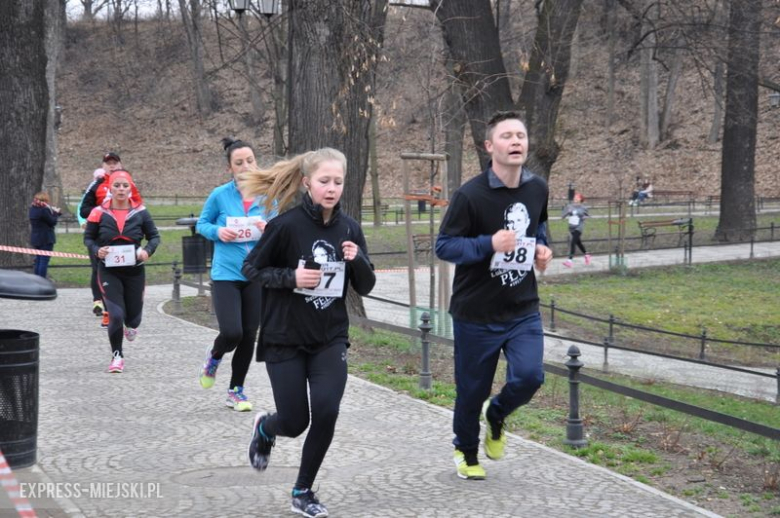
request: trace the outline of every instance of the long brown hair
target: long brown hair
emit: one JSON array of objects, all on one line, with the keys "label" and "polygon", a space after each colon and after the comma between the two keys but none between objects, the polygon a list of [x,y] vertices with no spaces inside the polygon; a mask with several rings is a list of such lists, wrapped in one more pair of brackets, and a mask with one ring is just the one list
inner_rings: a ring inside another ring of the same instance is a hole
[{"label": "long brown hair", "polygon": [[265,196],[264,208],[269,212],[274,208],[274,203],[278,204],[276,208],[280,213],[293,204],[296,195],[301,188],[301,180],[304,176],[309,177],[316,171],[322,162],[333,160],[340,162],[346,174],[347,163],[345,155],[341,152],[332,148],[322,148],[315,151],[310,151],[276,163],[268,169],[264,169],[249,171],[237,175],[238,188],[244,196],[254,196],[261,195]]}]

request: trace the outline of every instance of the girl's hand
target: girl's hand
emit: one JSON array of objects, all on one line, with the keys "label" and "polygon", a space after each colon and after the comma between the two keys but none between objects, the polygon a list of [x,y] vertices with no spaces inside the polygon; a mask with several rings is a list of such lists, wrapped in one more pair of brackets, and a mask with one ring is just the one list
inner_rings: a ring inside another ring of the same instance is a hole
[{"label": "girl's hand", "polygon": [[342,250],[343,256],[345,261],[352,261],[357,256],[358,252],[358,246],[354,243],[350,241],[346,241],[342,243]]},{"label": "girl's hand", "polygon": [[307,269],[300,265],[295,271],[296,285],[297,288],[315,288],[319,285],[322,274],[321,270]]},{"label": "girl's hand", "polygon": [[265,230],[267,223],[265,220],[260,220],[255,223],[256,228],[258,228],[262,233]]},{"label": "girl's hand", "polygon": [[109,246],[100,247],[97,253],[98,258],[103,259],[107,256],[109,252]]},{"label": "girl's hand", "polygon": [[147,261],[149,259],[149,255],[147,251],[143,248],[139,248],[136,252],[136,256],[138,261],[143,262]]},{"label": "girl's hand", "polygon": [[236,239],[237,233],[235,230],[224,227],[220,227],[218,230],[218,236],[221,241],[226,242],[230,242]]}]

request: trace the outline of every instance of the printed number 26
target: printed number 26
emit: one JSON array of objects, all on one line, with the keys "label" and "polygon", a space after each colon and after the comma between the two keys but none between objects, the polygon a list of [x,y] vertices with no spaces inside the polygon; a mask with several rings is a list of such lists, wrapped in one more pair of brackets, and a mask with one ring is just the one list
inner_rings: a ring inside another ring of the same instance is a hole
[{"label": "printed number 26", "polygon": [[505,262],[510,262],[515,261],[519,264],[526,262],[527,256],[527,249],[523,248],[519,248],[521,249],[511,251],[504,254],[504,258]]}]

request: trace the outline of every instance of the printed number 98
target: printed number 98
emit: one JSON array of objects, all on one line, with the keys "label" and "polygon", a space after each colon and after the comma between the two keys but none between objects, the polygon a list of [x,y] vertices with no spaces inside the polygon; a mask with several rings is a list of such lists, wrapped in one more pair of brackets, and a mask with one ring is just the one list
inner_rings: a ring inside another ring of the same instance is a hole
[{"label": "printed number 98", "polygon": [[527,248],[519,248],[519,249],[504,253],[504,262],[510,262],[514,261],[520,264],[525,263],[527,258]]}]

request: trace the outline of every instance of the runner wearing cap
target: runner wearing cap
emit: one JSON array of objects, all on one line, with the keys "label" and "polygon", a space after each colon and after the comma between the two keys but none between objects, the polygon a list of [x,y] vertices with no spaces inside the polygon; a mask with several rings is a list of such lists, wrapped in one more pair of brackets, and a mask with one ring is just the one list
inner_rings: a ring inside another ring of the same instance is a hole
[{"label": "runner wearing cap", "polygon": [[[102,168],[95,170],[92,181],[87,188],[79,204],[78,214],[85,222],[94,208],[102,204],[106,198],[110,198],[110,191],[106,176],[117,170],[123,169],[120,157],[116,152],[106,152],[102,157]],[[91,256],[92,269],[91,284],[93,296],[93,311],[97,317],[102,315],[101,327],[106,328],[109,322],[109,316],[102,301],[100,289],[97,283],[97,261]],[[144,203],[135,185],[133,185],[131,199],[139,204]]]},{"label": "runner wearing cap", "polygon": [[[106,307],[110,315],[108,334],[112,352],[112,359],[107,372],[120,373],[124,370],[123,343],[123,332],[129,342],[135,339],[142,316],[145,275],[144,263],[155,251],[161,239],[151,216],[144,206],[131,197],[134,185],[131,175],[126,170],[118,170],[113,172],[107,181],[111,196],[89,214],[83,240],[91,255],[98,259],[98,280]],[[146,246],[140,246],[145,238]]]}]

